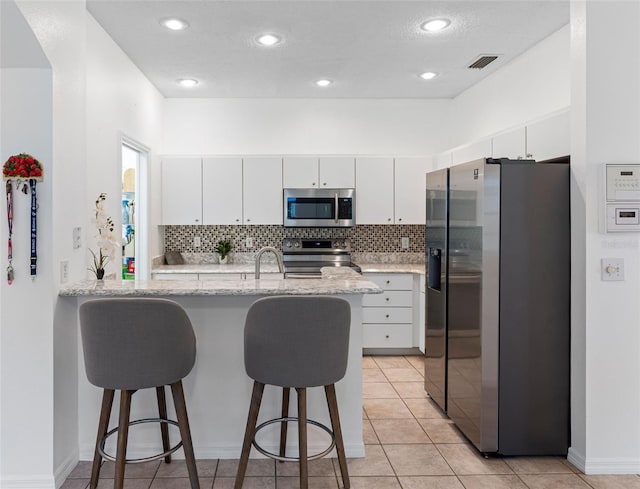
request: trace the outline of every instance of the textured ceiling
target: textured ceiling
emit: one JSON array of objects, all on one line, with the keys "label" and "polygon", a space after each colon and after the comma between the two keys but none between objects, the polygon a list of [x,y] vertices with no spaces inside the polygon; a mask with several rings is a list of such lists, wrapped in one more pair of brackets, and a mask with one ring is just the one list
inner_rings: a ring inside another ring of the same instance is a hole
[{"label": "textured ceiling", "polygon": [[[156,87],[167,97],[237,97],[426,98],[447,98],[456,96],[569,22],[569,3],[564,0],[530,1],[520,0],[492,1],[312,0],[256,1],[234,0],[128,1],[87,0],[87,9]],[[451,27],[439,33],[427,33],[418,28],[423,21],[443,16],[451,20]],[[284,37],[284,43],[271,49],[256,45],[255,36],[265,32],[276,32]],[[166,17],[176,17],[189,21],[190,27],[182,31],[167,31],[157,20]],[[479,54],[501,54],[500,58],[481,71],[466,68]],[[196,87],[188,90],[176,84],[178,78],[197,78],[201,83]],[[313,82],[321,77],[335,80],[331,87],[319,88]],[[436,71],[440,76],[428,82],[417,77],[424,71]]]}]

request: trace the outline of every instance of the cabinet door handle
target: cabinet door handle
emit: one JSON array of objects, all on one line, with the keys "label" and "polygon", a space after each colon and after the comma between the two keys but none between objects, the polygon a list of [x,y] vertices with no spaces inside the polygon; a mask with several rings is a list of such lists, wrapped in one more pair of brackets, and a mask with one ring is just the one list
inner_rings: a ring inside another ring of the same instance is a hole
[{"label": "cabinet door handle", "polygon": [[385,338],[388,339],[389,339],[389,335],[385,335]]},{"label": "cabinet door handle", "polygon": [[388,296],[385,300],[386,300],[388,303],[390,299]]},{"label": "cabinet door handle", "polygon": [[398,218],[398,221],[401,222],[402,220],[402,218]]},{"label": "cabinet door handle", "polygon": [[238,218],[234,221],[239,222],[240,220]]},{"label": "cabinet door handle", "polygon": [[315,186],[316,184],[316,182],[312,182],[312,186]]},{"label": "cabinet door handle", "polygon": [[388,318],[389,318],[389,314],[386,314],[385,317]]},{"label": "cabinet door handle", "polygon": [[247,222],[250,222],[250,219],[246,219]]},{"label": "cabinet door handle", "polygon": [[326,186],[327,184],[328,183],[324,182],[323,185]]},{"label": "cabinet door handle", "polygon": [[195,219],[195,222],[199,222],[199,219]]},{"label": "cabinet door handle", "polygon": [[390,284],[390,280],[388,280],[387,279],[386,284]]}]

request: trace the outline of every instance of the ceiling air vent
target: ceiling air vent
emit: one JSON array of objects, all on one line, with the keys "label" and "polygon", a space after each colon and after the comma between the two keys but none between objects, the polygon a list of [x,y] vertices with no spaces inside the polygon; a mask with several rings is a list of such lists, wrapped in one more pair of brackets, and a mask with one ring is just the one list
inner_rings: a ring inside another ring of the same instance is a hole
[{"label": "ceiling air vent", "polygon": [[497,55],[481,55],[467,67],[469,68],[476,69],[482,69],[494,61],[500,56]]}]

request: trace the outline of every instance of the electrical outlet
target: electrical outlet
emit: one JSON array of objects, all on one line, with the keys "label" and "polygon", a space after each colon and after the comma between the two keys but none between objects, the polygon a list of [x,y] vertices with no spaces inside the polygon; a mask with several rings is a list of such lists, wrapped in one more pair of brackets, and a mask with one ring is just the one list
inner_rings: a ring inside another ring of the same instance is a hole
[{"label": "electrical outlet", "polygon": [[195,236],[193,240],[193,245],[196,249],[197,248],[201,246],[201,237],[197,236]]},{"label": "electrical outlet", "polygon": [[72,239],[73,245],[73,249],[77,249],[81,248],[82,244],[82,240],[81,227],[74,227],[73,230],[73,235]]},{"label": "electrical outlet", "polygon": [[68,281],[69,277],[69,261],[67,260],[64,260],[60,261],[60,283],[65,283]]},{"label": "electrical outlet", "polygon": [[245,240],[245,247],[248,248],[252,248],[253,246],[253,238],[251,237],[246,237]]},{"label": "electrical outlet", "polygon": [[409,247],[409,237],[401,237],[401,248],[404,249],[408,249]]}]

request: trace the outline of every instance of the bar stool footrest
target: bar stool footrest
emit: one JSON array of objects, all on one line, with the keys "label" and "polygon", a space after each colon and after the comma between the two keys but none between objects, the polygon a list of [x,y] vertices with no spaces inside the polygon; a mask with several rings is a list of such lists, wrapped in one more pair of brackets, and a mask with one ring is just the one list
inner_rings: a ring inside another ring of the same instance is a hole
[{"label": "bar stool footrest", "polygon": [[[125,463],[129,464],[144,463],[160,459],[172,454],[183,446],[182,440],[181,441],[175,445],[175,446],[164,452],[153,456],[131,459],[125,459]],[[98,447],[98,451],[101,456],[108,461],[115,462],[116,458],[106,453],[104,449],[107,439],[118,431],[118,426],[106,433],[106,434],[102,439]],[[179,427],[178,423],[176,421],[162,418],[146,418],[129,422],[129,426],[148,423],[163,423]]]},{"label": "bar stool footrest", "polygon": [[[282,456],[268,451],[259,445],[256,441],[256,436],[260,430],[272,424],[284,422],[298,422],[300,418],[294,417],[281,417],[265,421],[256,427],[252,444],[259,452],[269,458],[281,461],[299,461],[300,457],[292,457]],[[319,453],[307,457],[308,461],[319,459],[327,455],[335,446],[335,436],[332,430],[323,424],[311,419],[307,419],[306,422],[323,430],[329,434],[331,438],[331,443],[328,448]]]}]

